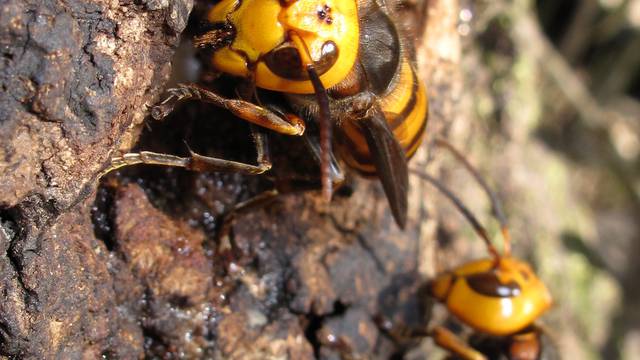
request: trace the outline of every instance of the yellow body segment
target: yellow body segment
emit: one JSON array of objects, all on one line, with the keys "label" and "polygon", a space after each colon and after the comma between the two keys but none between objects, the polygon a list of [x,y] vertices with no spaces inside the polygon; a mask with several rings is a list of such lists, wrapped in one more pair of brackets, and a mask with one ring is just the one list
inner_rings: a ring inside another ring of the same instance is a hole
[{"label": "yellow body segment", "polygon": [[[212,65],[221,72],[243,77],[253,76],[257,87],[286,93],[309,94],[315,92],[310,80],[294,80],[281,77],[273,73],[267,66],[262,57],[288,40],[288,35],[292,30],[303,39],[312,59],[317,62],[321,57],[323,44],[333,40],[338,50],[338,58],[331,68],[320,76],[323,85],[328,88],[342,81],[352,69],[358,55],[359,37],[359,26],[356,0],[324,0],[321,5],[330,7],[330,22],[319,18],[319,2],[315,0],[296,0],[285,6],[278,0],[223,0],[211,9],[207,19],[213,23],[231,22],[236,31],[233,42],[229,46],[214,51]],[[307,50],[298,49],[301,53]]]},{"label": "yellow body segment", "polygon": [[417,82],[418,90],[416,93],[416,99],[413,108],[403,120],[401,124],[394,128],[393,131],[396,137],[405,151],[407,158],[411,158],[422,143],[423,135],[427,121],[428,107],[428,103],[425,85],[420,81]]},{"label": "yellow body segment", "polygon": [[[526,263],[515,258],[509,257],[502,257],[498,267],[493,269],[494,261],[489,259],[478,260],[461,266],[452,271],[439,276],[431,282],[430,286],[433,296],[445,304],[450,312],[472,328],[491,335],[500,336],[512,334],[528,326],[551,306],[552,300],[549,291]],[[468,276],[490,272],[494,273],[501,284],[516,283],[520,288],[520,293],[509,297],[489,296],[478,292],[471,287],[467,281]]]},{"label": "yellow body segment", "polygon": [[381,107],[386,113],[395,114],[400,114],[409,104],[414,93],[413,89],[415,82],[413,71],[411,66],[407,59],[403,59],[399,73],[395,81],[396,85],[390,88],[388,92],[380,100]]},{"label": "yellow body segment", "polygon": [[[428,118],[428,99],[424,83],[418,79],[408,60],[404,58],[398,75],[385,94],[380,97],[380,106],[385,115],[389,127],[405,152],[406,157],[410,159],[421,144]],[[368,145],[357,123],[344,122],[342,126],[343,133],[348,138],[349,146],[339,146],[341,156],[349,166],[365,174],[371,175],[375,174],[375,166],[369,161],[371,157]]]}]

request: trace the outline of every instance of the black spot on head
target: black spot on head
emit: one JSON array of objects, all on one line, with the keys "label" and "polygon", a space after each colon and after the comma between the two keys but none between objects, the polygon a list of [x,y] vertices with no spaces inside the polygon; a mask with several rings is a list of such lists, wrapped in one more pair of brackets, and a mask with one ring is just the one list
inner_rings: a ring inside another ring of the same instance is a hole
[{"label": "black spot on head", "polygon": [[517,297],[521,292],[521,288],[516,282],[502,283],[493,271],[489,271],[487,272],[479,273],[466,276],[466,280],[469,286],[476,292],[491,297],[508,298]]},{"label": "black spot on head", "polygon": [[319,20],[323,21],[327,24],[332,24],[333,20],[331,16],[331,7],[325,4],[321,7],[318,7],[317,14]]}]

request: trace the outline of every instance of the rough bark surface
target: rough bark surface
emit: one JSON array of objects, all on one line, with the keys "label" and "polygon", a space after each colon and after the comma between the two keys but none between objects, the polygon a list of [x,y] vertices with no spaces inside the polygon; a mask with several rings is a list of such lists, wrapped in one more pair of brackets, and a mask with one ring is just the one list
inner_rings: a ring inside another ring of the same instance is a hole
[{"label": "rough bark surface", "polygon": [[[277,358],[386,358],[402,350],[380,333],[373,319],[379,313],[410,324],[426,324],[429,310],[416,294],[432,253],[433,222],[425,220],[434,209],[424,200],[426,185],[412,182],[408,229],[401,232],[394,223],[379,183],[353,176],[329,207],[321,202],[316,192],[287,194],[268,205],[236,216],[228,233],[221,234],[220,216],[239,202],[270,188],[285,174],[310,171],[301,142],[285,137],[274,139],[274,169],[271,176],[249,177],[232,174],[209,174],[140,166],[109,175],[95,190],[94,178],[116,148],[129,149],[137,139],[146,113],[145,104],[152,103],[169,72],[169,60],[191,6],[190,1],[104,2],[85,1],[67,2],[6,1],[1,10],[0,35],[4,56],[0,76],[0,130],[2,137],[0,163],[0,262],[2,302],[0,306],[0,355],[24,358],[122,358],[163,357],[252,359]],[[248,161],[254,156],[247,126],[216,108],[193,102],[178,110],[162,123],[149,123],[136,148],[185,155],[185,141],[200,153],[221,155]],[[408,12],[426,14],[413,30],[431,45],[418,48],[420,67],[430,89],[431,107],[430,131],[444,132],[454,118],[459,90],[456,0],[415,4]],[[426,167],[425,148],[416,155],[415,164]]]},{"label": "rough bark surface", "polygon": [[153,101],[170,71],[170,60],[180,32],[185,27],[192,1],[155,2],[53,1],[19,1],[7,0],[0,5],[0,40],[2,55],[0,70],[0,145],[1,269],[0,354],[25,358],[86,357],[93,358],[112,351],[126,358],[139,356],[142,337],[135,318],[121,312],[114,290],[121,276],[109,272],[108,261],[112,256],[94,236],[90,211],[93,199],[82,201],[83,193],[92,190],[98,170],[108,161],[109,155],[118,145],[131,146],[133,131],[125,131],[142,122],[145,104]]},{"label": "rough bark surface", "polygon": [[47,1],[3,1],[1,16],[2,67],[0,77],[2,88],[0,114],[2,143],[0,150],[0,204],[5,207],[15,206],[29,195],[40,194],[57,209],[67,208],[78,196],[83,186],[93,180],[97,171],[104,165],[115,146],[126,139],[121,138],[126,128],[143,121],[145,103],[152,102],[170,71],[170,59],[180,31],[185,27],[191,4],[189,0],[160,4],[135,5],[131,3],[88,1],[65,2]]}]

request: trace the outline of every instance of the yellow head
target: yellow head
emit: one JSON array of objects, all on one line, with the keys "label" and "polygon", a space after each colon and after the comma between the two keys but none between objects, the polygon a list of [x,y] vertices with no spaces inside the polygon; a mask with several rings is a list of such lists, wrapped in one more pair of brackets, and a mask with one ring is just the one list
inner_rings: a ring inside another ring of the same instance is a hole
[{"label": "yellow head", "polygon": [[545,285],[535,274],[527,263],[512,257],[507,256],[500,258],[496,267],[494,259],[484,259],[465,264],[451,271],[438,276],[428,284],[431,294],[439,301],[446,305],[448,310],[466,324],[475,329],[491,335],[500,336],[512,334],[530,325],[553,304],[551,296]]},{"label": "yellow head", "polygon": [[[222,72],[241,77],[253,77],[257,87],[282,92],[308,94],[314,93],[314,88],[309,80],[307,71],[302,60],[310,56],[324,86],[328,88],[343,80],[351,70],[358,55],[359,27],[356,0],[223,0],[211,9],[207,20],[213,24],[222,24],[233,28],[233,38],[229,44],[215,50],[211,60],[214,67]],[[303,41],[294,41],[294,37]]]}]

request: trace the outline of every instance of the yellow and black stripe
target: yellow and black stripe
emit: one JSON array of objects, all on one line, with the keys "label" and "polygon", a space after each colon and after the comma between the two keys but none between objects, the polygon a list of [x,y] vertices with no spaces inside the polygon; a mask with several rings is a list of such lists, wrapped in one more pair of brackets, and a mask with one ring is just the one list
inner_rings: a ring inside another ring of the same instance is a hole
[{"label": "yellow and black stripe", "polygon": [[[384,94],[378,98],[380,107],[384,114],[389,128],[404,151],[407,159],[412,158],[422,141],[428,118],[428,103],[425,86],[417,77],[415,72],[408,60],[404,59],[401,64],[400,69]],[[341,125],[342,137],[339,145],[341,156],[349,166],[356,169],[365,175],[373,176],[378,175],[366,140],[357,122],[346,122]]]}]

